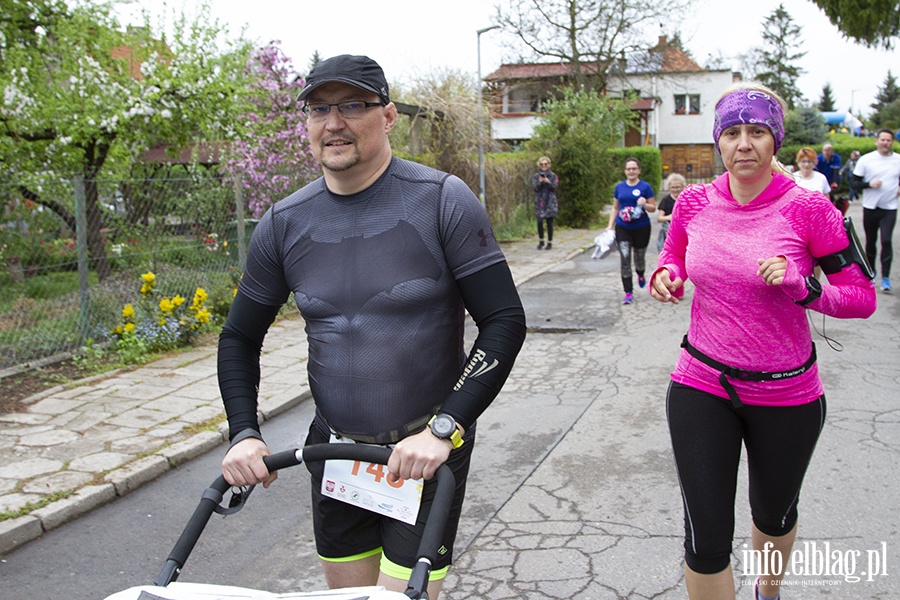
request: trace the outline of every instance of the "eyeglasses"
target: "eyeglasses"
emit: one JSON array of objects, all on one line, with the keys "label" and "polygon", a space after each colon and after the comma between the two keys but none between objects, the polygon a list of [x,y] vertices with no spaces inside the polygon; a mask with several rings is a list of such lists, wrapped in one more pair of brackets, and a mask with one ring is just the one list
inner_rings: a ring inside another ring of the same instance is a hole
[{"label": "eyeglasses", "polygon": [[816,161],[812,160],[805,159],[803,160],[798,161],[799,164],[815,164]]},{"label": "eyeglasses", "polygon": [[322,120],[328,117],[331,111],[331,107],[337,107],[342,117],[349,119],[360,118],[365,115],[367,108],[386,105],[382,102],[348,101],[339,103],[309,103],[304,105],[301,110],[312,120]]}]

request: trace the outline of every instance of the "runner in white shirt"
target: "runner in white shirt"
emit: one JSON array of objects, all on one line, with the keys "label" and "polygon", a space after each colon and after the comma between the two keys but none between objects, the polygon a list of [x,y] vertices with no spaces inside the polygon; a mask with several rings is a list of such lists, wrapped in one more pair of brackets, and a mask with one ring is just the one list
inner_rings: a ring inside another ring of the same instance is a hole
[{"label": "runner in white shirt", "polygon": [[890,271],[893,253],[892,246],[892,236],[897,217],[898,199],[900,192],[900,154],[893,152],[894,134],[890,129],[882,129],[877,132],[876,143],[877,147],[876,151],[864,155],[859,159],[851,177],[851,185],[862,191],[863,223],[866,239],[866,253],[870,263],[874,268],[876,255],[878,235],[881,237],[881,290],[887,293],[893,292],[890,280]]}]

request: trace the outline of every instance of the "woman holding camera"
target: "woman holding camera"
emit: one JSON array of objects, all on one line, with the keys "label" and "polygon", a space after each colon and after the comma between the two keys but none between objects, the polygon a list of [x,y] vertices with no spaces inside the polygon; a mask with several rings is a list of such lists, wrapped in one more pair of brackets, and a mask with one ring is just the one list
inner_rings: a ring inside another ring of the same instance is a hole
[{"label": "woman holding camera", "polygon": [[[536,193],[535,198],[535,214],[539,239],[538,249],[546,248],[548,250],[552,249],[553,231],[553,222],[558,213],[558,201],[556,192],[558,187],[558,176],[550,170],[551,162],[549,157],[543,156],[538,161],[539,170],[533,177],[533,187]],[[547,225],[547,245],[544,244],[544,220]]]}]

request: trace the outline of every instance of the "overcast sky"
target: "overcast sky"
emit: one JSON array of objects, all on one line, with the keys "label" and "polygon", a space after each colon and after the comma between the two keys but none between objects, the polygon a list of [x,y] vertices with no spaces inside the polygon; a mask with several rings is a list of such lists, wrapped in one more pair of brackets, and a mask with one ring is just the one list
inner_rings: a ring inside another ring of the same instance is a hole
[{"label": "overcast sky", "polygon": [[[389,81],[402,83],[447,69],[465,71],[475,78],[478,70],[477,30],[490,26],[495,0],[454,0],[448,3],[425,0],[394,0],[388,3],[371,0],[342,0],[332,4],[326,0],[210,0],[213,16],[226,23],[234,35],[246,25],[246,37],[262,43],[277,39],[298,70],[305,71],[314,51],[324,58],[342,53],[367,54],[382,65]],[[830,82],[839,111],[854,107],[856,113],[868,114],[878,88],[883,84],[889,68],[895,77],[900,76],[900,51],[870,50],[845,40],[810,0],[757,0],[751,3],[731,0],[697,0],[681,24],[681,38],[701,67],[709,55],[736,57],[761,44],[762,21],[781,3],[801,28],[802,49],[808,53],[798,64],[807,72],[799,78],[799,88],[808,100],[818,103],[824,83]],[[504,62],[500,33],[495,30],[481,35],[481,74],[486,76]],[[181,0],[135,0],[158,15],[164,5],[181,6]],[[659,33],[673,34],[672,30],[648,31],[647,46],[655,44]],[[738,71],[740,64],[736,59],[730,67]],[[192,8],[196,3],[188,0],[185,4]]]}]

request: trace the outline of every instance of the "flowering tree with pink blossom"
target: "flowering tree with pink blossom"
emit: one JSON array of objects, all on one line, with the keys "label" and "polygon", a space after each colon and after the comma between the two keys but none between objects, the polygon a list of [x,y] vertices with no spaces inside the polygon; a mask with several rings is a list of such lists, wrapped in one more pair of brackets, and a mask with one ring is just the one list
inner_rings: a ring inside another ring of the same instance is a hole
[{"label": "flowering tree with pink blossom", "polygon": [[259,217],[274,203],[320,175],[319,167],[312,154],[304,117],[296,98],[305,82],[294,70],[290,59],[284,55],[276,40],[268,45],[256,51],[247,66],[251,79],[251,108],[243,115],[244,133],[238,141],[232,144],[230,155],[222,167],[229,186],[239,180],[246,206],[254,217]]}]

